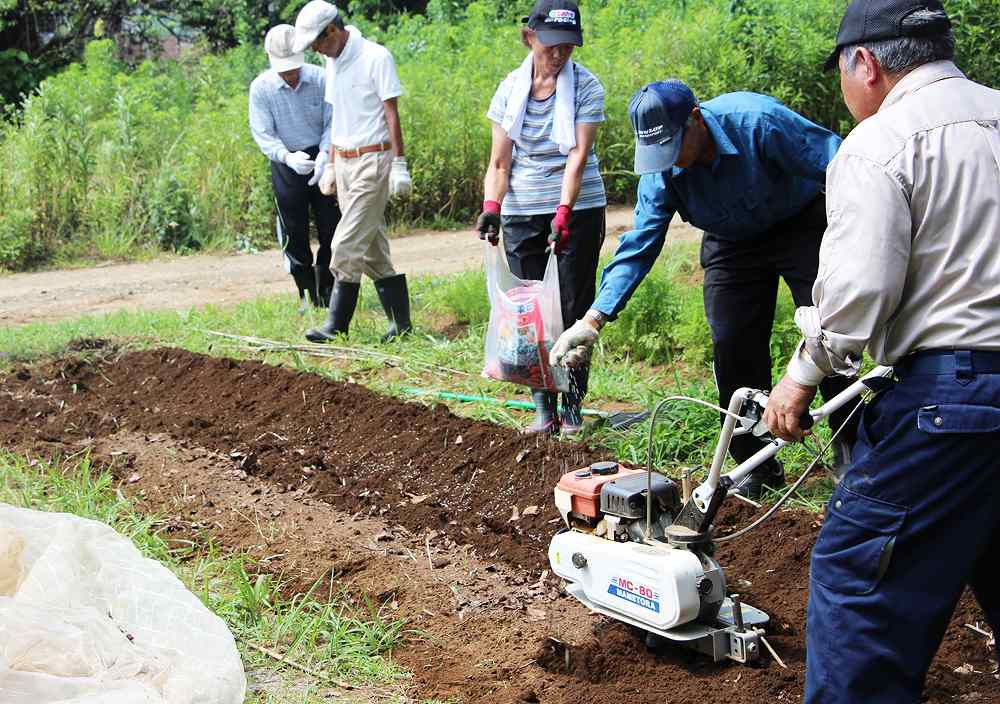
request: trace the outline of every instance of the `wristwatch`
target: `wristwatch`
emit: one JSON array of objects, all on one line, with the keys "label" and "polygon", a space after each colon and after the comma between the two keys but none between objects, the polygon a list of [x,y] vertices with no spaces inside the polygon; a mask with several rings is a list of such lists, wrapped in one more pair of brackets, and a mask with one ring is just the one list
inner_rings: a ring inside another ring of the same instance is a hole
[{"label": "wristwatch", "polygon": [[608,320],[608,316],[602,312],[595,309],[589,309],[585,315],[586,318],[588,318],[595,323],[598,328],[602,328]]}]

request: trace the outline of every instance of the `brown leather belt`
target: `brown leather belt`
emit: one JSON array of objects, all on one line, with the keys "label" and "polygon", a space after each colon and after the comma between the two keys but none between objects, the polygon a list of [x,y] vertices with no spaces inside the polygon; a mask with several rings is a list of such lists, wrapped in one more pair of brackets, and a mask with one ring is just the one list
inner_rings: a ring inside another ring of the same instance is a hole
[{"label": "brown leather belt", "polygon": [[363,146],[358,148],[348,149],[335,148],[336,154],[338,158],[357,158],[365,154],[382,152],[387,151],[393,147],[388,141],[383,143]]}]

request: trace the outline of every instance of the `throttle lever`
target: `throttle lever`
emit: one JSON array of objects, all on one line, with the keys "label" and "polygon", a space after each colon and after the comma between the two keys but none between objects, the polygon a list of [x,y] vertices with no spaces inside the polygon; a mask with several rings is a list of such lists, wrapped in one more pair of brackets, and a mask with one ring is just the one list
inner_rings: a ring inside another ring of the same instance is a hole
[{"label": "throttle lever", "polygon": [[811,429],[814,424],[815,420],[809,411],[807,409],[799,418],[799,427],[803,430],[807,430]]}]

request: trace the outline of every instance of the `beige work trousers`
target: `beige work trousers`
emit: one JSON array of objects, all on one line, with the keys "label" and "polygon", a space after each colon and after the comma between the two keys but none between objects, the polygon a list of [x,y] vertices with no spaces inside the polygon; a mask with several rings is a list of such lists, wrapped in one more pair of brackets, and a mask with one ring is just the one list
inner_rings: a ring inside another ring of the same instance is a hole
[{"label": "beige work trousers", "polygon": [[388,151],[364,154],[356,158],[335,158],[337,195],[341,212],[341,219],[336,229],[332,243],[331,269],[338,281],[359,283],[364,273],[374,280],[395,276],[396,272],[392,264],[388,239],[385,212],[389,197],[389,178],[394,152]]}]

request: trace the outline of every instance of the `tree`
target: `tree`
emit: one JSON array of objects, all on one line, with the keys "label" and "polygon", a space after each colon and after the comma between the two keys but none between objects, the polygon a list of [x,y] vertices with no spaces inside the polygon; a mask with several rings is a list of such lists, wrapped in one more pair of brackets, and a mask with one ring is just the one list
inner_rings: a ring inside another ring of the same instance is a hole
[{"label": "tree", "polygon": [[[181,3],[170,0],[84,0],[76,2],[61,0],[0,0],[0,106],[15,103],[21,95],[31,90],[48,75],[80,57],[87,41],[98,35],[115,39],[125,58],[154,54],[163,38],[170,35],[185,39],[201,38],[215,51],[245,43],[260,43],[267,28],[282,22],[291,22],[307,0],[191,0]],[[427,9],[428,0],[347,0],[339,4],[348,15],[362,15],[371,19],[402,12],[421,13]],[[454,0],[431,0],[431,4],[454,11],[463,4]]]},{"label": "tree", "polygon": [[214,49],[230,47],[246,41],[260,41],[266,28],[281,21],[286,12],[295,12],[303,2],[283,4],[267,0],[196,0],[180,3],[164,0],[86,0],[68,3],[63,0],[0,0],[0,76],[0,103],[12,103],[54,71],[79,58],[87,41],[99,35],[115,39],[123,53],[129,48],[129,54],[143,56],[154,53],[164,36],[201,37]]}]

